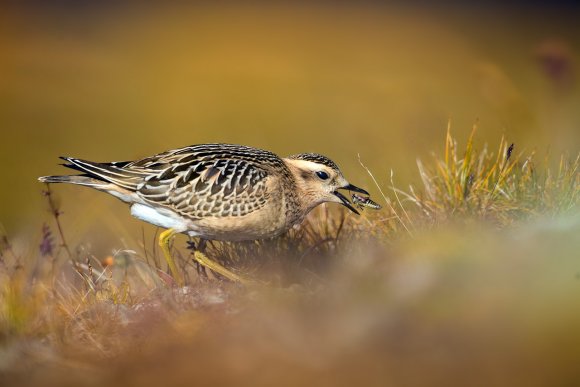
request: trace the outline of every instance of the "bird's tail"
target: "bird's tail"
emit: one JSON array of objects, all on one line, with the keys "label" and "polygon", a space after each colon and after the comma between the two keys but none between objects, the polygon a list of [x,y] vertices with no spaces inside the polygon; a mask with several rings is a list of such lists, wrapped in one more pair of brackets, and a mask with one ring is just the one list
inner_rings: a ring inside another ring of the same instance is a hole
[{"label": "bird's tail", "polygon": [[134,202],[136,199],[134,193],[108,182],[84,175],[62,175],[60,176],[47,176],[39,177],[38,180],[43,183],[66,183],[90,187],[110,194],[125,202],[130,203]]},{"label": "bird's tail", "polygon": [[46,176],[38,178],[39,181],[45,183],[66,183],[90,187],[102,191],[106,192],[126,202],[133,202],[136,200],[135,191],[137,184],[142,178],[142,174],[123,168],[130,162],[97,163],[68,157],[60,157],[69,163],[61,165],[82,173],[81,174],[73,175]]},{"label": "bird's tail", "polygon": [[62,175],[60,176],[47,176],[39,177],[38,180],[43,183],[66,183],[79,185],[92,187],[97,188],[102,187],[108,184],[100,180],[88,176],[76,175]]}]

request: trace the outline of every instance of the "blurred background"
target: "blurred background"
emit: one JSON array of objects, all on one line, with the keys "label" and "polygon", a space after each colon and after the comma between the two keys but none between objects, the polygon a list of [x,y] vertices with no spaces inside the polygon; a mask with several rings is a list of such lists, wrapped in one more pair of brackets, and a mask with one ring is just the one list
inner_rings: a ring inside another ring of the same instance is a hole
[{"label": "blurred background", "polygon": [[[204,384],[261,385],[378,385],[573,386],[579,385],[580,218],[578,214],[578,169],[561,179],[541,179],[544,155],[557,164],[562,153],[576,158],[580,149],[580,8],[566,1],[437,2],[422,1],[292,2],[270,4],[255,2],[139,2],[36,0],[0,4],[0,386],[186,385]],[[383,204],[378,189],[358,161],[358,154],[390,196],[391,169],[398,188],[419,182],[416,159],[435,169],[430,153],[442,154],[448,122],[459,143],[459,159],[473,126],[477,125],[474,155],[488,143],[492,153],[503,138],[527,155],[537,148],[536,168],[509,194],[499,185],[501,170],[491,193],[486,188],[452,191],[463,207],[446,206],[446,187],[432,200],[445,216],[458,208],[485,207],[481,217],[471,221],[467,210],[454,218],[410,214],[411,239],[388,210],[347,218],[344,229],[335,214],[320,207],[299,231],[261,244],[209,244],[217,259],[258,270],[271,286],[245,289],[196,274],[182,237],[173,253],[192,275],[188,287],[172,288],[154,239],[156,228],[132,218],[126,205],[107,195],[81,187],[58,185],[51,187],[71,253],[66,254],[37,176],[68,173],[57,156],[67,155],[97,161],[139,159],[171,148],[206,142],[240,143],[268,149],[282,156],[302,152],[320,152],[335,160],[352,183],[366,188]],[[493,208],[507,219],[505,228],[493,222]]]},{"label": "blurred background", "polygon": [[[377,190],[358,162],[357,153],[383,184],[389,184],[390,169],[401,187],[417,180],[415,158],[428,158],[431,151],[441,149],[449,119],[455,135],[464,141],[477,121],[479,148],[487,141],[495,147],[503,134],[520,149],[578,153],[580,117],[578,8],[567,2],[493,2],[486,4],[410,2],[305,3],[261,4],[222,3],[213,5],[156,2],[120,6],[111,2],[67,1],[39,2],[0,5],[0,164],[2,179],[0,194],[0,223],[12,234],[39,228],[46,211],[37,176],[67,173],[56,157],[66,155],[97,161],[136,159],[175,147],[206,142],[240,143],[268,149],[282,155],[304,152],[322,152],[336,161],[353,183]],[[79,187],[59,186],[54,188],[62,202],[65,225],[70,232],[97,230],[90,241],[97,246],[120,230],[142,227],[117,200]]]}]

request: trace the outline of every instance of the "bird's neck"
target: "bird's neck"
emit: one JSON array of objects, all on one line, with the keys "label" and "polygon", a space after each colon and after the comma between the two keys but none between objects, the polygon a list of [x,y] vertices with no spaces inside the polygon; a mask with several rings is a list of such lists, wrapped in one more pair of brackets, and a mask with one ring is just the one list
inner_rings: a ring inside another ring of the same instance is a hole
[{"label": "bird's neck", "polygon": [[292,179],[292,187],[289,191],[294,193],[294,203],[293,207],[298,214],[295,223],[302,221],[306,215],[308,213],[319,204],[321,204],[320,200],[320,195],[306,183],[310,172],[301,167],[302,160],[284,159],[284,161],[290,172]]}]

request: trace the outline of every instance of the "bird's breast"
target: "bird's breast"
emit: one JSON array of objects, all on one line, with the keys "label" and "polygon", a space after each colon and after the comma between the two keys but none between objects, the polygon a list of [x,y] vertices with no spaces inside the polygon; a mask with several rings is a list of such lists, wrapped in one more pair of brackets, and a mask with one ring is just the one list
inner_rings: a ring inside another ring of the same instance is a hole
[{"label": "bird's breast", "polygon": [[195,221],[195,234],[204,238],[214,240],[233,241],[252,240],[269,238],[279,235],[288,229],[287,221],[285,212],[279,207],[270,206],[266,206],[258,210],[242,216],[216,217],[205,217]]}]

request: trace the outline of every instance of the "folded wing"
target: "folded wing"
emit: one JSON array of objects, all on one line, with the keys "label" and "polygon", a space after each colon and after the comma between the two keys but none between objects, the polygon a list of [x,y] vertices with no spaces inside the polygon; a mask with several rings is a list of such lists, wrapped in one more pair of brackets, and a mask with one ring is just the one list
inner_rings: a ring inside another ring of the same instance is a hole
[{"label": "folded wing", "polygon": [[266,183],[270,175],[268,166],[285,167],[282,161],[273,153],[249,147],[224,144],[206,144],[178,149],[133,162],[97,163],[71,158],[64,158],[69,162],[68,167],[81,171],[88,176],[106,181],[133,192],[143,201],[170,209],[187,218],[242,216],[257,210],[265,205],[269,196]]}]

